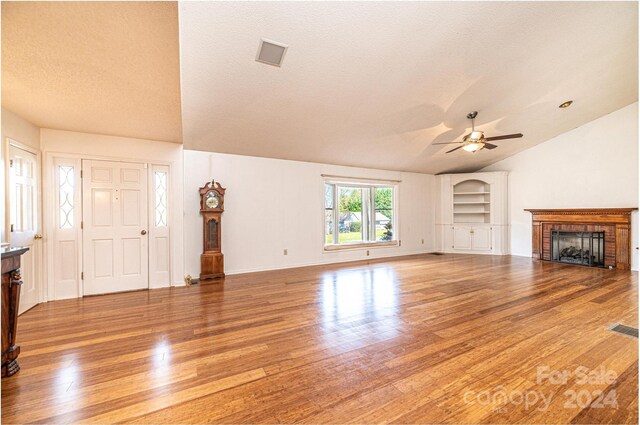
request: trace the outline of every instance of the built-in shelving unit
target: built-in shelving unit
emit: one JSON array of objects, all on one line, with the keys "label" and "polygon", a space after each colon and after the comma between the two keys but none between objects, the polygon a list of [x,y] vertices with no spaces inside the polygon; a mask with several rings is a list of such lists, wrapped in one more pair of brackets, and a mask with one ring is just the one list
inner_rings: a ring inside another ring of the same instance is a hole
[{"label": "built-in shelving unit", "polygon": [[491,185],[483,181],[479,180],[470,179],[461,182],[453,186],[453,206],[452,210],[454,223],[490,223],[491,197]]},{"label": "built-in shelving unit", "polygon": [[504,255],[509,253],[509,235],[507,203],[507,192],[508,174],[504,172],[478,172],[479,173],[443,174],[437,176],[437,196],[440,201],[436,210],[436,247],[441,252]]},{"label": "built-in shelving unit", "polygon": [[[455,195],[471,195],[486,194],[490,194],[490,191],[482,191],[480,192],[454,192]],[[481,182],[479,183],[483,183],[485,182]]]}]

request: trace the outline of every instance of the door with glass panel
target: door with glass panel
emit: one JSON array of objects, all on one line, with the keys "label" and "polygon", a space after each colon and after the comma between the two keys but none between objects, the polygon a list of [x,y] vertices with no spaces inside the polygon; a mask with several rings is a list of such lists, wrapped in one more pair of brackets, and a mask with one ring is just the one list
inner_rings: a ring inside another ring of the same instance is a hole
[{"label": "door with glass panel", "polygon": [[146,164],[89,160],[82,160],[83,178],[83,263],[84,277],[83,294],[88,295],[144,289],[149,287],[148,221],[147,170]]},{"label": "door with glass panel", "polygon": [[39,215],[40,208],[39,201],[39,183],[40,169],[37,154],[14,145],[10,141],[9,148],[9,177],[10,245],[30,248],[21,258],[21,269],[22,281],[19,308],[19,314],[33,307],[38,303],[39,297],[38,289],[41,276],[42,254]]}]

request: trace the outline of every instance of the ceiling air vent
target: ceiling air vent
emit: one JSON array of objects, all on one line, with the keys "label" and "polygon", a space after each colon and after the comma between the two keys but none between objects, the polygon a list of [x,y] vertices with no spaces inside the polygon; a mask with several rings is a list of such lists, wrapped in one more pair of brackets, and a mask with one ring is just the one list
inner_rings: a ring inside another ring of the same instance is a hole
[{"label": "ceiling air vent", "polygon": [[266,39],[261,39],[260,42],[256,58],[256,61],[267,64],[280,67],[284,58],[286,52],[289,46]]}]

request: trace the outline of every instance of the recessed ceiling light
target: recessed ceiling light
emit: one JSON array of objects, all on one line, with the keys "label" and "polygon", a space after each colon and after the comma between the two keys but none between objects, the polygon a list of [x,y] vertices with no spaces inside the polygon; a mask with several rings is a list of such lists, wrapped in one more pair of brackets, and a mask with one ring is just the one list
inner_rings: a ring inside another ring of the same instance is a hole
[{"label": "recessed ceiling light", "polygon": [[572,100],[568,100],[570,101],[566,101],[559,105],[559,108],[566,108],[570,106],[573,102]]},{"label": "recessed ceiling light", "polygon": [[265,39],[261,39],[256,57],[256,61],[267,64],[279,67],[281,66],[283,60],[288,47],[287,45],[273,41]]}]

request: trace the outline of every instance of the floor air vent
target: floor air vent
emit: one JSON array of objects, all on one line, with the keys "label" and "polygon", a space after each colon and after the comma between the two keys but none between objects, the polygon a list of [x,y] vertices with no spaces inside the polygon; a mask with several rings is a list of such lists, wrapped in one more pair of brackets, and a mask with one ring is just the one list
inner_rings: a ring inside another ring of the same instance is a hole
[{"label": "floor air vent", "polygon": [[638,330],[639,329],[628,326],[619,324],[617,324],[612,327],[608,329],[610,330],[619,333],[637,338],[638,338]]}]

